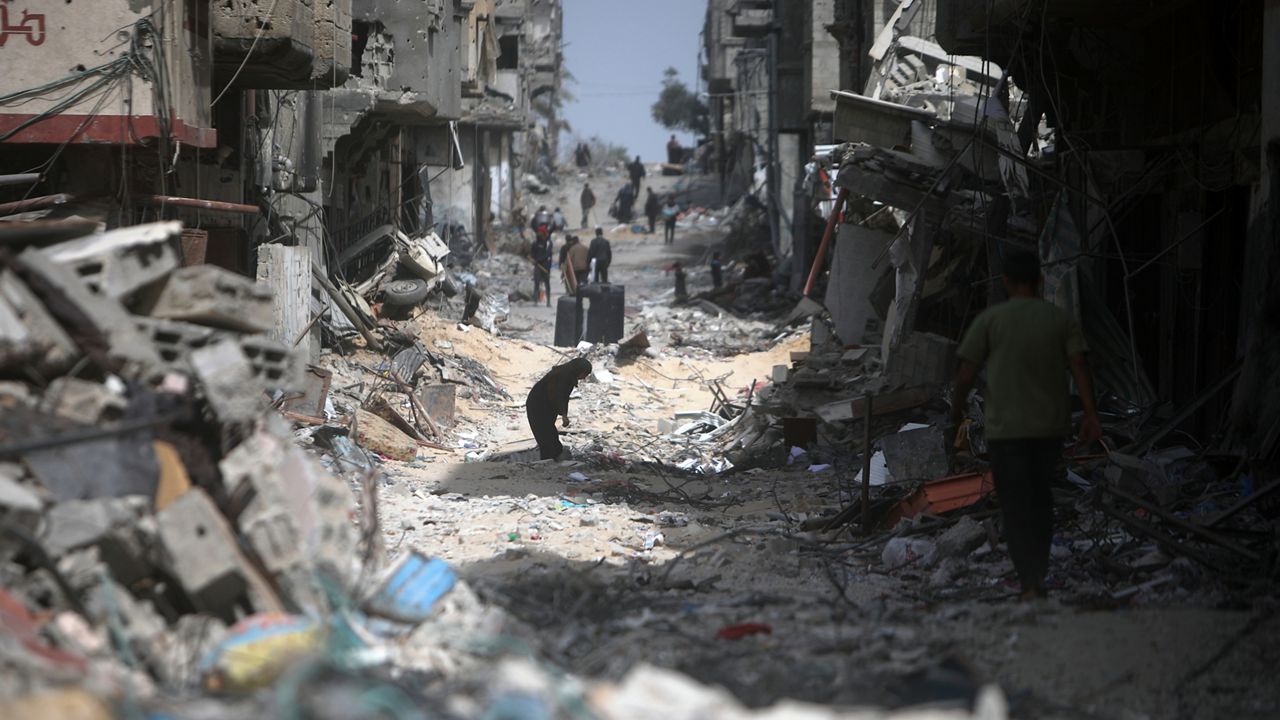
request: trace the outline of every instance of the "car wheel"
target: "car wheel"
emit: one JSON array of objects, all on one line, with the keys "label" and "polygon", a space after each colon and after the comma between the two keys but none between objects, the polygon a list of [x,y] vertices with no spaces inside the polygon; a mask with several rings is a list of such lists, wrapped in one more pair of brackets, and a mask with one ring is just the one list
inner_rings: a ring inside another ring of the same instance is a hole
[{"label": "car wheel", "polygon": [[391,305],[416,305],[426,298],[430,288],[426,281],[419,279],[401,279],[392,281],[383,287],[384,301]]}]

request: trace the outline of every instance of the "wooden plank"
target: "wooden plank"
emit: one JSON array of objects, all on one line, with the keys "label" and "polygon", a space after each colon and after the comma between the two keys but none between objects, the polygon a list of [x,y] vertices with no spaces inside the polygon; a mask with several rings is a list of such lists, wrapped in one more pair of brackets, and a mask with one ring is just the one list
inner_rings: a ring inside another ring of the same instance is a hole
[{"label": "wooden plank", "polygon": [[[295,350],[310,362],[318,358],[312,356],[312,336],[307,330],[311,323],[310,313],[312,281],[311,260],[309,248],[305,246],[288,246],[277,244],[266,244],[258,247],[257,279],[271,287],[273,299],[273,327],[268,336],[288,346],[296,345]],[[315,348],[317,357],[319,348]]]}]

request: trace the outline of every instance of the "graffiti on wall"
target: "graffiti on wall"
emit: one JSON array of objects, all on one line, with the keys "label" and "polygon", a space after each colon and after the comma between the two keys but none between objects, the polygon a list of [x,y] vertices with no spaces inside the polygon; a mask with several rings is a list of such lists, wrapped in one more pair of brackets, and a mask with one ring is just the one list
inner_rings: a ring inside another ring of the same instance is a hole
[{"label": "graffiti on wall", "polygon": [[7,4],[0,2],[0,47],[4,47],[10,35],[24,36],[27,42],[33,46],[38,46],[44,43],[46,36],[45,14],[34,14],[24,9],[21,14],[21,21],[11,24],[10,17],[10,9]]}]

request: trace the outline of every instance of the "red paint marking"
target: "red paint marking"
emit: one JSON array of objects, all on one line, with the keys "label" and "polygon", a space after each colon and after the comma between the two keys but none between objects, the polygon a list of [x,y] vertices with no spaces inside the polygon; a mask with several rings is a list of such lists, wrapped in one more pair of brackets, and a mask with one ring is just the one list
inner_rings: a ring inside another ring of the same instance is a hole
[{"label": "red paint marking", "polygon": [[716,635],[717,639],[734,640],[738,640],[752,635],[763,634],[772,634],[772,629],[770,625],[758,623],[744,623],[746,624],[733,625],[722,628]]},{"label": "red paint marking", "polygon": [[46,38],[45,14],[33,14],[24,9],[22,13],[22,22],[10,25],[9,9],[6,5],[0,4],[0,47],[4,47],[10,35],[24,36],[29,44],[33,46],[39,46],[43,44]]},{"label": "red paint marking", "polygon": [[[59,144],[70,139],[71,143],[86,144],[138,145],[161,136],[159,121],[153,116],[100,115],[86,121],[87,115],[60,114],[42,120],[20,131],[5,142],[19,144]],[[217,147],[217,134],[215,129],[190,126],[175,118],[171,118],[171,137],[187,145],[202,148]],[[8,132],[36,116],[29,114],[0,114],[0,134]]]}]

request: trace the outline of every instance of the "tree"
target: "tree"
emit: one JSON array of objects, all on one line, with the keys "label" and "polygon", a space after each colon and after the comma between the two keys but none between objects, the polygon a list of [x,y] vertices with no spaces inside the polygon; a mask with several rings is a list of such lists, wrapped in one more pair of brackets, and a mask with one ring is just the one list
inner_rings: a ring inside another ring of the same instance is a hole
[{"label": "tree", "polygon": [[658,100],[650,107],[653,120],[669,130],[682,130],[705,136],[709,129],[708,108],[679,78],[677,69],[669,67],[664,72],[661,91]]}]

